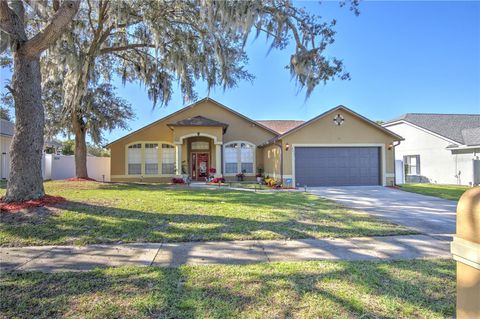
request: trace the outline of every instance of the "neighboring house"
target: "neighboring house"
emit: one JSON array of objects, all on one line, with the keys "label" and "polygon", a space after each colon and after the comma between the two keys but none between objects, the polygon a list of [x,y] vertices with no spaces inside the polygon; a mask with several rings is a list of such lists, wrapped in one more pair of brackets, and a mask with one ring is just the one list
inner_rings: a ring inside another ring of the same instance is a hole
[{"label": "neighboring house", "polygon": [[10,167],[10,160],[9,149],[13,138],[14,130],[14,125],[13,123],[3,119],[0,119],[0,179],[8,179]]},{"label": "neighboring house", "polygon": [[395,147],[395,157],[398,163],[397,168],[397,183],[412,183],[423,182],[445,184],[454,184],[471,185],[480,183],[480,114],[442,114],[408,113],[386,123],[382,126],[402,136],[405,140]]},{"label": "neighboring house", "polygon": [[[44,180],[54,179],[63,179],[70,178],[75,176],[75,171],[74,156],[68,156],[48,154],[44,154],[42,158],[42,174]],[[9,151],[14,132],[14,124],[1,118],[0,121],[0,179],[8,179],[10,171],[10,158]],[[87,156],[87,162],[88,172],[91,177],[100,181],[110,181],[110,158]],[[44,145],[44,149],[50,148],[56,152],[61,148],[61,144],[59,142],[47,140]]]},{"label": "neighboring house", "polygon": [[209,98],[205,98],[172,114],[150,124],[107,145],[111,152],[111,181],[137,181],[170,182],[172,177],[189,175],[193,180],[204,180],[213,167],[216,177],[224,176],[227,180],[235,180],[238,173],[244,173],[247,180],[254,180],[258,169],[262,168],[265,175],[278,179],[282,178],[287,185],[305,186],[358,185],[392,185],[394,180],[394,162],[393,143],[403,138],[343,106],[336,107],[306,122],[300,121],[255,121]]}]

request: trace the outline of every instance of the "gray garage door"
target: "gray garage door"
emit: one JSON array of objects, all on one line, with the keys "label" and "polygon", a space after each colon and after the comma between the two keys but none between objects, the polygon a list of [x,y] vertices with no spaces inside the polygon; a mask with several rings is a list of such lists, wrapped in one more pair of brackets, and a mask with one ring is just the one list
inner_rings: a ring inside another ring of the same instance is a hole
[{"label": "gray garage door", "polygon": [[295,147],[295,181],[298,186],[346,186],[369,185],[380,185],[380,147]]}]

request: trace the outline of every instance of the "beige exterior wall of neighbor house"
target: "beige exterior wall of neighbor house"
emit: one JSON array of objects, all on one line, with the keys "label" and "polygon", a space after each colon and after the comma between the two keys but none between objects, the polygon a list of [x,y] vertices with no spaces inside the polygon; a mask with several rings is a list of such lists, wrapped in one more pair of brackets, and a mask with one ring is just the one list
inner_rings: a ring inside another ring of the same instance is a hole
[{"label": "beige exterior wall of neighbor house", "polygon": [[[128,145],[135,143],[166,143],[174,145],[180,143],[180,139],[185,136],[181,148],[182,161],[190,165],[188,145],[197,135],[210,141],[210,167],[216,168],[217,154],[215,142],[222,147],[229,142],[240,141],[252,143],[257,146],[274,137],[275,133],[264,128],[224,107],[209,99],[206,99],[185,108],[124,137],[108,145],[111,151],[111,181],[134,181],[171,182],[172,176],[139,176],[129,176],[126,169],[127,165],[126,155]],[[221,127],[187,126],[168,126],[168,124],[196,116],[200,116],[229,125],[224,135]],[[255,157],[254,172],[250,177],[254,178],[257,168],[263,166],[263,152],[262,148],[256,148]],[[223,164],[222,158],[219,162]]]},{"label": "beige exterior wall of neighbor house", "polygon": [[[389,147],[396,139],[391,135],[381,130],[373,125],[351,113],[344,110],[338,110],[322,117],[298,130],[287,135],[282,140],[284,156],[284,178],[294,178],[293,165],[293,154],[295,146],[353,146],[378,146],[382,147],[382,179],[386,185],[392,185],[394,178],[394,155],[393,148],[389,149]],[[342,125],[337,125],[333,122],[333,118],[338,114],[343,115],[344,121]],[[287,143],[290,145],[289,151],[285,151],[285,147]]]}]

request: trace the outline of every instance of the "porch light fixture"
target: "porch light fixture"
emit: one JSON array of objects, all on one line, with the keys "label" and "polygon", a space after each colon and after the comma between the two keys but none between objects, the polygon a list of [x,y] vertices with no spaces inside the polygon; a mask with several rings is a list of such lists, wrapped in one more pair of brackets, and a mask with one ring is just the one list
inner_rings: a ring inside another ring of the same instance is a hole
[{"label": "porch light fixture", "polygon": [[289,143],[286,143],[285,146],[285,150],[288,151],[290,147]]}]

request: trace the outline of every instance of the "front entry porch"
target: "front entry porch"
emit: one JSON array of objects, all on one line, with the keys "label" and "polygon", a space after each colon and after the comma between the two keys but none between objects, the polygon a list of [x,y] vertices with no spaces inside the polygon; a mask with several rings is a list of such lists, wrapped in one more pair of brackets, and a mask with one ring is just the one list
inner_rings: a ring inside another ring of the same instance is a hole
[{"label": "front entry porch", "polygon": [[205,181],[210,177],[222,177],[222,155],[223,135],[229,125],[199,116],[186,119],[169,124],[169,126],[173,131],[176,156],[176,172],[177,177],[184,177],[189,176],[192,180]]},{"label": "front entry porch", "polygon": [[203,133],[198,133],[201,135],[194,137],[190,137],[183,140],[182,144],[176,144],[176,167],[179,168],[176,173],[179,177],[188,175],[192,180],[201,181],[206,181],[210,176],[217,177],[222,177],[222,144],[209,137],[201,136]]}]

